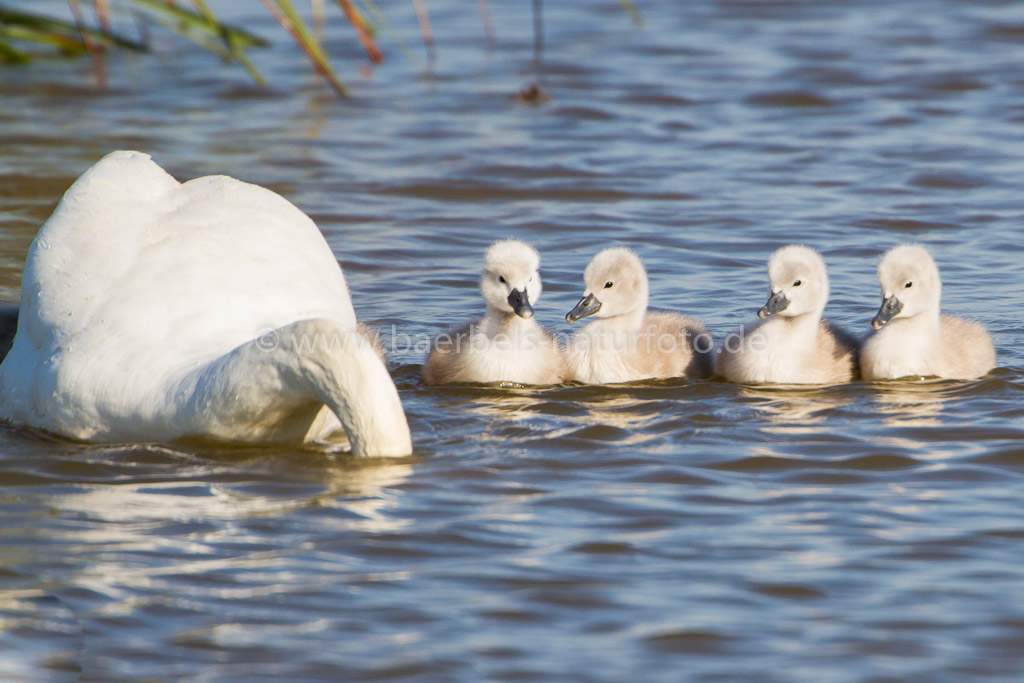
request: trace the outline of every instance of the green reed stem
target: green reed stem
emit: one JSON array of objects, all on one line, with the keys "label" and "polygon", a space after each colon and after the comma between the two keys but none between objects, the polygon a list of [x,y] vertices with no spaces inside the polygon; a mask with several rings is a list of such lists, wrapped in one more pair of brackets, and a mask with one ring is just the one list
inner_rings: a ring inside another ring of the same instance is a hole
[{"label": "green reed stem", "polygon": [[[31,56],[17,49],[8,43],[0,39],[0,63],[11,64],[23,63],[31,60]],[[4,31],[0,30],[0,35],[4,35]]]},{"label": "green reed stem", "polygon": [[[230,35],[233,41],[242,48],[259,47],[264,47],[270,44],[266,40],[252,33],[233,25],[221,23],[214,18],[213,23],[205,16],[174,5],[167,4],[164,0],[128,0],[134,5],[142,9],[148,14],[162,17],[195,31],[221,38],[225,32]],[[180,29],[174,31],[184,37],[191,39],[185,31]]]},{"label": "green reed stem", "polygon": [[244,51],[239,38],[220,22],[204,0],[192,0],[199,13],[216,32],[226,46],[231,58],[238,62],[250,75],[258,86],[265,87],[266,81],[248,58]]},{"label": "green reed stem", "polygon": [[326,54],[320,44],[311,33],[302,19],[289,0],[276,0],[276,8],[267,0],[262,0],[264,5],[284,28],[289,32],[306,54],[316,69],[338,94],[347,96],[347,90],[334,73],[330,65]]},{"label": "green reed stem", "polygon": [[97,45],[110,46],[141,52],[148,52],[148,47],[141,43],[120,37],[110,32],[91,29],[84,27],[80,28],[73,23],[13,10],[0,6],[0,35],[28,42],[51,45],[75,53],[84,52],[86,48],[82,40],[83,33]]}]

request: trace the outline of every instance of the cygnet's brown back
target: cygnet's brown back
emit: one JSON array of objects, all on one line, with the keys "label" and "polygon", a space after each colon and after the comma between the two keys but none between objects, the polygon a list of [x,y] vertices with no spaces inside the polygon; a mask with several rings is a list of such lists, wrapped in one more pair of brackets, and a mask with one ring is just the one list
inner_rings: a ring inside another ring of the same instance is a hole
[{"label": "cygnet's brown back", "polygon": [[938,376],[951,379],[971,379],[983,376],[995,367],[996,361],[995,349],[988,333],[981,324],[958,316],[943,314],[940,318],[940,352],[941,366]]},{"label": "cygnet's brown back", "polygon": [[[486,323],[481,319],[463,325],[437,337],[434,341],[423,370],[423,380],[426,385],[440,385],[456,383],[485,383],[508,382],[529,385],[551,385],[563,382],[567,373],[565,357],[556,340],[543,328],[536,326],[531,342],[522,352],[518,352],[507,343],[493,345],[485,333]],[[510,326],[513,319],[507,315],[504,326],[499,326],[497,334],[511,340],[511,334],[502,329]]]},{"label": "cygnet's brown back", "polygon": [[860,342],[855,336],[823,319],[820,324],[819,341],[817,348],[817,356],[814,363],[817,369],[825,379],[822,383],[830,384],[847,382],[857,378],[859,374],[858,362]]},{"label": "cygnet's brown back", "polygon": [[698,379],[708,378],[712,373],[713,359],[713,342],[705,326],[700,322],[678,313],[649,309],[643,319],[643,325],[638,337],[635,351],[629,352],[626,362],[641,375],[652,378],[688,377]]}]

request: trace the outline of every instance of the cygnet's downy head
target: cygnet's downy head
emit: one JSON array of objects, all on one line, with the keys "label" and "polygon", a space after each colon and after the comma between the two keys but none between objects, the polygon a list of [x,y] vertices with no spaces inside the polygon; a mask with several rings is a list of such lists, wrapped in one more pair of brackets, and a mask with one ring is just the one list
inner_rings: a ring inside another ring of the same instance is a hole
[{"label": "cygnet's downy head", "polygon": [[566,320],[571,323],[586,317],[611,318],[646,311],[649,296],[647,274],[642,262],[635,253],[625,247],[613,247],[601,251],[591,261],[584,271],[585,292],[582,298],[572,310],[566,314]]},{"label": "cygnet's downy head", "polygon": [[532,304],[538,300],[542,290],[541,279],[539,273],[540,258],[538,252],[532,247],[520,241],[511,239],[497,242],[491,245],[486,252],[484,270],[481,281],[481,291],[489,309],[505,313],[512,313],[527,320],[535,315]]},{"label": "cygnet's downy head", "polygon": [[758,312],[758,316],[763,319],[775,315],[782,317],[795,317],[807,314],[821,315],[827,302],[829,294],[829,286],[825,263],[819,254],[812,248],[800,245],[788,245],[777,250],[769,259],[768,266],[770,285],[770,295],[768,301]]},{"label": "cygnet's downy head", "polygon": [[895,247],[886,253],[879,263],[878,274],[881,285],[883,302],[879,311],[872,321],[873,328],[880,329],[891,320],[897,318],[909,318],[926,311],[938,312],[941,294],[941,282],[936,264],[925,248],[919,245],[908,244]]}]

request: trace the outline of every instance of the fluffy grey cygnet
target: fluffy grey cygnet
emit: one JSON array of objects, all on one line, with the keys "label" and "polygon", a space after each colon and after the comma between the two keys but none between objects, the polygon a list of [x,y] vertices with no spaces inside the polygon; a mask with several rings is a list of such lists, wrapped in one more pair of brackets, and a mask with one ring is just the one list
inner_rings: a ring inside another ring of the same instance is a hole
[{"label": "fluffy grey cygnet", "polygon": [[893,379],[913,376],[955,379],[971,379],[983,376],[995,367],[996,359],[993,343],[987,331],[978,323],[940,312],[941,282],[937,266],[925,248],[919,245],[901,245],[885,253],[877,268],[884,302],[871,324],[876,330],[866,341],[859,357],[864,380]]},{"label": "fluffy grey cygnet", "polygon": [[758,312],[760,322],[742,328],[739,333],[726,338],[717,358],[717,372],[731,382],[746,384],[834,384],[850,381],[856,375],[857,343],[854,337],[821,319],[829,296],[829,282],[824,261],[815,250],[803,245],[788,245],[777,250],[770,258],[768,267],[771,290],[769,300]]},{"label": "fluffy grey cygnet", "polygon": [[423,382],[429,385],[456,383],[511,383],[527,385],[548,385],[562,383],[565,375],[565,359],[556,341],[535,321],[533,305],[540,297],[542,286],[539,273],[540,257],[534,248],[518,240],[504,240],[492,244],[486,253],[480,289],[488,309],[483,317],[439,336],[434,342],[423,371]]},{"label": "fluffy grey cygnet", "polygon": [[565,317],[569,323],[588,317],[593,320],[570,340],[568,352],[569,379],[590,384],[605,384],[674,377],[706,378],[711,374],[713,341],[702,323],[677,313],[647,309],[649,294],[647,273],[639,257],[628,248],[615,247],[602,250],[591,260],[584,273],[585,295]]}]

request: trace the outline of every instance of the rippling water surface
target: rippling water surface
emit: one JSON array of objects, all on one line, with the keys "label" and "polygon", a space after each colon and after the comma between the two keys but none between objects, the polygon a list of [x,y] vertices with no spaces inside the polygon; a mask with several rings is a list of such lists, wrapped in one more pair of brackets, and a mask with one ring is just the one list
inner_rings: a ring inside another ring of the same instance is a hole
[{"label": "rippling water surface", "polygon": [[[364,461],[316,451],[145,444],[129,448],[80,445],[10,426],[0,430],[0,678],[7,680],[560,680],[771,680],[775,681],[1018,680],[1024,675],[1024,404],[1021,239],[1024,228],[1024,14],[1015,2],[640,1],[646,27],[638,31],[615,1],[571,0],[547,7],[547,46],[539,77],[551,100],[533,107],[511,97],[535,78],[527,9],[492,3],[499,43],[489,51],[475,4],[430,2],[439,50],[429,74],[387,42],[389,61],[368,71],[348,29],[335,20],[329,47],[355,95],[341,102],[324,89],[256,3],[219,3],[279,44],[253,56],[274,84],[269,92],[251,88],[242,71],[171,45],[163,57],[113,58],[108,92],[90,87],[87,62],[47,62],[0,72],[0,298],[15,302],[28,243],[73,178],[110,149],[141,148],[181,178],[223,172],[276,189],[316,219],[346,270],[358,314],[396,340],[391,366],[414,431],[415,457]],[[581,289],[581,269],[599,248],[621,242],[641,253],[651,274],[652,303],[700,317],[719,338],[752,317],[766,296],[765,260],[781,244],[803,241],[823,251],[833,280],[829,316],[863,334],[879,302],[874,266],[883,250],[907,240],[928,244],[943,270],[945,309],[984,321],[995,337],[1000,368],[978,382],[864,383],[821,389],[757,389],[682,380],[614,387],[567,386],[546,390],[421,387],[422,341],[479,310],[477,276],[486,244],[507,235],[533,242],[544,256],[539,319],[559,332]],[[381,5],[419,55],[412,5],[394,1]]]}]

